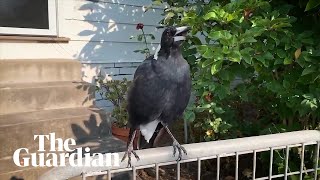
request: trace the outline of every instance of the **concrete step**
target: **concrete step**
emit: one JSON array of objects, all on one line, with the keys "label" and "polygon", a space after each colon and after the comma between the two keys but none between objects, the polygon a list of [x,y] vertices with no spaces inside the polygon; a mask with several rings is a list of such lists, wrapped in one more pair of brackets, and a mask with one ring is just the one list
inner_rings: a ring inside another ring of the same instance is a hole
[{"label": "concrete step", "polygon": [[82,76],[81,68],[81,64],[78,60],[64,59],[35,59],[37,60],[31,59],[12,59],[8,60],[0,60],[0,83],[16,83],[39,82],[45,82],[68,81],[80,81]]},{"label": "concrete step", "polygon": [[[47,171],[51,169],[52,168],[46,167],[41,167],[43,168],[35,167],[19,167],[14,164],[11,156],[10,156],[0,159],[0,179],[9,179],[15,176],[17,178],[22,178],[25,180],[31,179],[29,180],[37,179],[43,174]],[[81,147],[86,148],[84,147],[88,147],[91,149],[90,153],[111,153],[115,152],[124,151],[126,146],[126,144],[122,141],[112,136],[105,136],[107,137],[93,139],[86,141],[88,142],[78,144],[73,148]],[[78,179],[82,179],[79,177],[75,178],[71,178],[75,180]],[[27,155],[23,155],[24,157],[28,157]],[[68,159],[66,159],[66,162],[68,162]]]},{"label": "concrete step", "polygon": [[[34,141],[34,135],[45,135],[51,133],[55,133],[56,137],[59,137],[63,139],[74,138],[77,142],[81,142],[103,135],[111,135],[111,129],[108,121],[110,121],[107,113],[101,110],[81,107],[82,108],[75,108],[39,111],[5,115],[0,115],[0,140],[1,144],[0,149],[0,159],[8,156],[12,156],[15,150],[19,148],[28,148],[31,152],[39,148],[38,143],[38,139]],[[45,141],[45,146],[49,146],[49,141]]]},{"label": "concrete step", "polygon": [[55,109],[77,107],[87,107],[93,104],[94,93],[95,87],[87,83],[79,82],[45,82],[41,83],[29,83],[7,84],[0,84],[0,114],[7,114],[33,111],[42,110]]}]

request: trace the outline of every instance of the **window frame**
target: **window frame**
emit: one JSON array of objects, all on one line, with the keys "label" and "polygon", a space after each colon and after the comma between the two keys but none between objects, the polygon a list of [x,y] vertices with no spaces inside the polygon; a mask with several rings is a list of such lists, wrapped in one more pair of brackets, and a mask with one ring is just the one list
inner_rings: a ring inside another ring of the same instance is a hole
[{"label": "window frame", "polygon": [[49,25],[49,29],[48,29],[27,28],[9,27],[0,27],[0,35],[23,35],[50,36],[57,36],[57,0],[48,0],[48,15]]}]

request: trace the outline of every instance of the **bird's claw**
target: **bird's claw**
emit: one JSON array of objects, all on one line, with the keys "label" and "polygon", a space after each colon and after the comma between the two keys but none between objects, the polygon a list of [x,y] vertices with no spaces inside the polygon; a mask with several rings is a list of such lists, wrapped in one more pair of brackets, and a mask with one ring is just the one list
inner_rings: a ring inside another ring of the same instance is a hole
[{"label": "bird's claw", "polygon": [[176,141],[174,141],[173,144],[173,157],[174,155],[175,157],[177,150],[179,154],[177,160],[178,161],[180,161],[182,158],[182,151],[186,156],[187,154],[187,153],[186,149],[182,146]]},{"label": "bird's claw", "polygon": [[139,157],[137,154],[133,149],[134,148],[129,146],[127,151],[125,153],[121,161],[122,163],[126,158],[128,155],[128,163],[127,167],[131,167],[132,166],[131,161],[131,152],[139,162],[140,158]]}]

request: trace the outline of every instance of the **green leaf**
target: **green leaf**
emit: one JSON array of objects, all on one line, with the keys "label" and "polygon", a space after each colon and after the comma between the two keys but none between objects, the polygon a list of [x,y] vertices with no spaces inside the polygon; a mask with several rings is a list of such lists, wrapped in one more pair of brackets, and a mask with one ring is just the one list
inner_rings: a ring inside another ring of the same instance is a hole
[{"label": "green leaf", "polygon": [[223,69],[219,71],[219,76],[221,80],[228,81],[232,81],[234,78],[235,77],[234,72],[233,72],[228,69]]},{"label": "green leaf", "polygon": [[221,84],[217,86],[215,92],[215,93],[218,97],[220,99],[225,99],[223,98],[227,97],[228,94],[230,94],[230,88],[228,86],[222,85]]},{"label": "green leaf", "polygon": [[217,114],[223,114],[225,111],[220,107],[215,107],[214,110]]},{"label": "green leaf", "polygon": [[234,14],[228,14],[226,19],[227,21],[228,22],[229,22],[235,19],[236,18],[238,17]]},{"label": "green leaf", "polygon": [[202,55],[203,57],[209,59],[209,58],[213,58],[214,53],[212,49],[208,48],[206,52]]},{"label": "green leaf", "polygon": [[303,70],[301,76],[302,76],[312,73],[316,71],[316,68],[310,65],[308,67]]},{"label": "green leaf", "polygon": [[206,45],[201,45],[196,47],[198,48],[197,49],[200,54],[204,54],[208,49],[208,46]]},{"label": "green leaf", "polygon": [[211,107],[211,104],[204,104],[206,105],[199,106],[198,109],[207,109]]},{"label": "green leaf", "polygon": [[242,57],[246,63],[251,64],[252,62],[252,57],[248,54],[242,54]]},{"label": "green leaf", "polygon": [[232,37],[232,35],[227,31],[226,30],[216,31],[215,32],[214,30],[210,32],[209,37],[210,38],[215,40],[223,38],[224,39],[231,39]]},{"label": "green leaf", "polygon": [[238,64],[241,60],[241,53],[238,51],[233,51],[229,54],[228,58],[229,57],[231,61],[236,62],[238,62]]},{"label": "green leaf", "polygon": [[222,62],[224,61],[217,61],[219,62],[215,62],[211,67],[211,74],[213,75],[217,73],[221,68],[222,66]]},{"label": "green leaf", "polygon": [[240,52],[242,56],[242,57],[246,63],[251,64],[252,62],[252,56],[250,52],[254,50],[250,47],[248,47],[243,49],[240,51]]},{"label": "green leaf", "polygon": [[210,12],[206,14],[203,18],[206,20],[212,19],[216,19],[217,18],[217,14],[214,12]]},{"label": "green leaf", "polygon": [[306,44],[313,45],[314,43],[314,39],[310,38],[305,38],[307,39],[302,39],[301,42]]},{"label": "green leaf", "polygon": [[149,35],[153,41],[154,39],[155,41],[155,36],[153,34],[149,34]]},{"label": "green leaf", "polygon": [[260,62],[266,67],[269,65],[266,63],[266,58],[265,60],[264,56],[257,56],[256,59]]},{"label": "green leaf", "polygon": [[292,62],[292,58],[287,57],[285,58],[283,63],[286,65],[293,63]]},{"label": "green leaf", "polygon": [[173,17],[174,17],[175,14],[173,12],[169,12],[169,14],[168,12],[165,18],[164,19],[165,24],[166,23]]},{"label": "green leaf", "polygon": [[283,87],[281,83],[278,81],[271,81],[267,84],[267,88],[271,91],[275,93],[279,93],[283,91]]},{"label": "green leaf", "polygon": [[194,45],[201,45],[202,44],[200,39],[198,37],[192,36],[194,37],[190,37],[190,39]]},{"label": "green leaf", "polygon": [[275,63],[274,61],[274,65],[281,64],[283,63],[283,59],[279,58],[276,58]]},{"label": "green leaf", "polygon": [[138,42],[139,41],[142,41],[143,39],[143,35],[141,34],[140,33],[137,37]]},{"label": "green leaf", "polygon": [[158,6],[162,5],[162,1],[160,0],[155,0],[154,2],[153,0],[153,5],[157,5]]},{"label": "green leaf", "polygon": [[277,55],[281,58],[285,58],[286,54],[286,52],[285,51],[281,49],[277,49]]},{"label": "green leaf", "polygon": [[301,105],[303,105],[302,109],[303,108],[307,108],[313,110],[313,111],[317,109],[318,105],[317,107],[317,101],[315,100],[304,99],[301,103]]},{"label": "green leaf", "polygon": [[263,55],[264,59],[270,60],[274,59],[274,56],[269,52],[267,52]]},{"label": "green leaf", "polygon": [[250,36],[248,37],[246,37],[240,42],[245,43],[253,43],[258,41],[254,38],[255,37]]},{"label": "green leaf", "polygon": [[208,59],[202,63],[202,68],[203,68],[213,63],[214,63],[213,59]]},{"label": "green leaf", "polygon": [[195,119],[195,113],[192,111],[185,111],[184,115],[182,116],[184,116],[184,120],[188,121],[189,122],[193,122]]},{"label": "green leaf", "polygon": [[229,48],[227,47],[229,46],[223,46],[222,49],[222,53],[227,54],[231,53],[230,52]]},{"label": "green leaf", "polygon": [[320,1],[318,0],[309,0],[306,6],[305,11],[309,11],[309,10],[314,8],[318,6],[319,4],[320,6]]}]

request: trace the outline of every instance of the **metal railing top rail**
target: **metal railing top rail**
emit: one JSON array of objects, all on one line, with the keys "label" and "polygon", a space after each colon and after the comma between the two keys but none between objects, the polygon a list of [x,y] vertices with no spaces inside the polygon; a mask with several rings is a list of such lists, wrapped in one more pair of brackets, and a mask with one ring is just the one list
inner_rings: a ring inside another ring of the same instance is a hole
[{"label": "metal railing top rail", "polygon": [[[302,144],[306,145],[311,144],[315,144],[320,141],[320,131],[314,130],[306,130],[300,131],[258,136],[224,140],[207,142],[188,144],[183,145],[189,154],[184,156],[180,162],[185,162],[196,161],[221,157],[244,154],[269,150],[272,148],[273,150],[282,148],[298,146]],[[39,180],[61,180],[82,175],[84,173],[95,174],[104,174],[100,172],[103,171],[105,175],[108,170],[114,172],[127,171],[133,168],[127,168],[127,161],[120,162],[120,166],[101,166],[97,167],[91,166],[77,166],[75,167],[68,165],[64,167],[57,167],[50,170],[41,176]],[[135,151],[140,157],[140,161],[136,161],[136,159],[132,157],[132,164],[135,169],[150,167],[154,167],[154,165],[161,165],[176,164],[176,157],[173,157],[172,153],[173,151],[172,147],[163,147],[159,148],[154,148]],[[119,155],[120,159],[123,156],[124,152],[120,152]],[[93,160],[97,157],[92,157],[91,160]]]}]

